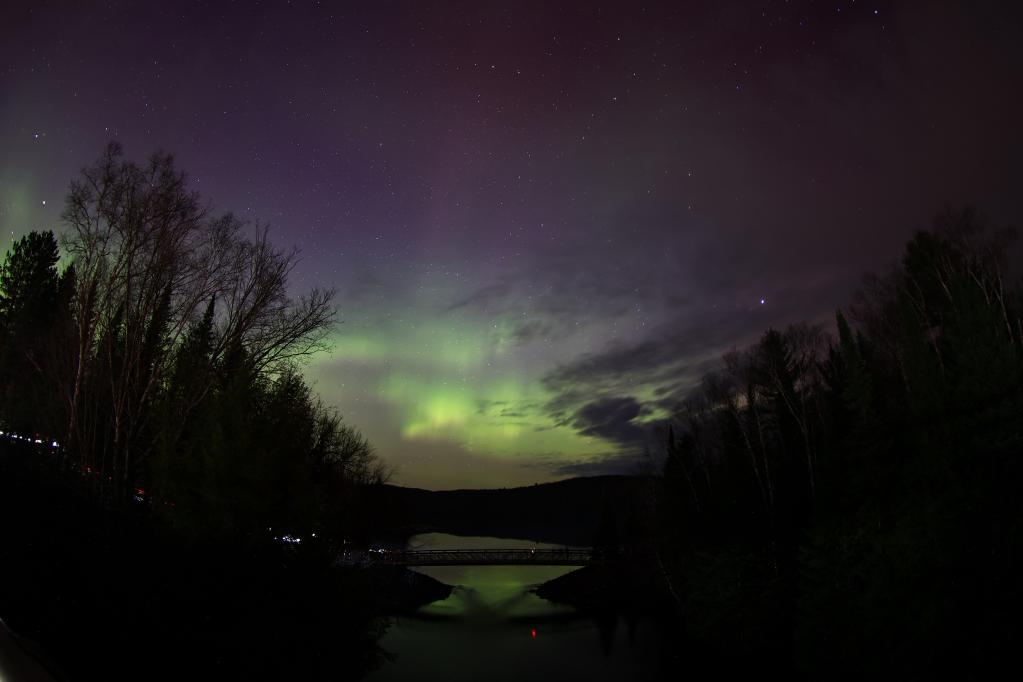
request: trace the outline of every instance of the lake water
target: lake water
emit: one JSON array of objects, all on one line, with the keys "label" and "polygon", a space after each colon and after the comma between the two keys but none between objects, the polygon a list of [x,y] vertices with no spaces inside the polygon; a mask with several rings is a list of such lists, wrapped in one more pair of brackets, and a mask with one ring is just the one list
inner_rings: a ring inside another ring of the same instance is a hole
[{"label": "lake water", "polygon": [[[367,677],[375,682],[390,680],[632,680],[655,679],[662,649],[660,631],[653,621],[610,616],[597,621],[565,606],[553,604],[532,594],[529,588],[575,569],[571,567],[519,566],[460,566],[456,567],[425,567],[416,569],[456,588],[447,599],[425,606],[412,615],[396,619],[379,644],[395,658]],[[557,546],[510,539],[457,536],[434,533],[412,537],[410,549],[521,548],[552,548]]]}]

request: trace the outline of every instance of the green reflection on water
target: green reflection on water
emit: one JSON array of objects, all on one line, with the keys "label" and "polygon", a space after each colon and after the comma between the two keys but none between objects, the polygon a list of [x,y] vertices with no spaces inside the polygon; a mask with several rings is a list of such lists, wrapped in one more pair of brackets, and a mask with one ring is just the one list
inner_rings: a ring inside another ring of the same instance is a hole
[{"label": "green reflection on water", "polygon": [[[566,607],[547,602],[529,591],[531,587],[570,571],[575,567],[519,566],[455,566],[416,569],[455,587],[449,598],[429,605],[411,615],[396,619],[380,643],[396,657],[368,677],[374,682],[421,680],[469,681],[536,680],[552,678],[565,680],[584,679],[593,682],[601,680],[650,679],[651,663],[657,658],[650,647],[657,641],[648,627],[623,626],[617,616],[602,625]],[[452,549],[553,548],[557,545],[495,538],[426,534],[412,538],[410,549]]]},{"label": "green reflection on water", "polygon": [[[447,566],[443,567],[422,567],[417,570],[456,588],[448,598],[420,609],[419,613],[425,616],[452,617],[470,617],[474,619],[501,620],[566,613],[573,610],[541,599],[531,592],[530,588],[571,571],[575,567],[545,566]],[[557,545],[519,540],[483,537],[466,537],[437,533],[415,535],[409,546],[418,549],[488,549],[557,548]]]}]

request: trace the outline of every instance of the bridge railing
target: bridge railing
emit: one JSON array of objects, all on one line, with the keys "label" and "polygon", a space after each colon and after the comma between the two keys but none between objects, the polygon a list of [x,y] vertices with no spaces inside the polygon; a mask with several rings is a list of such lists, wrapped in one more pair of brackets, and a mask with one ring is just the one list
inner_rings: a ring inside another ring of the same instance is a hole
[{"label": "bridge railing", "polygon": [[594,561],[594,553],[592,549],[587,548],[517,549],[442,549],[420,550],[372,550],[365,552],[351,553],[341,562],[350,564],[408,566],[484,565],[586,565]]}]

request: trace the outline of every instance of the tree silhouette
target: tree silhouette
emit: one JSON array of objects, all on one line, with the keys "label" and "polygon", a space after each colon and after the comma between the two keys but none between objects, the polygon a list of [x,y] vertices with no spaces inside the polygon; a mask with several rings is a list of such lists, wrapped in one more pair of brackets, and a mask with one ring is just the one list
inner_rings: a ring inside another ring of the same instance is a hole
[{"label": "tree silhouette", "polygon": [[[907,245],[901,265],[882,277],[868,277],[847,312],[836,313],[837,340],[826,337],[818,328],[796,325],[783,331],[769,330],[751,349],[726,354],[722,369],[705,377],[701,392],[679,408],[669,440],[664,476],[668,528],[685,527],[686,533],[666,533],[676,546],[673,583],[686,586],[689,620],[695,636],[716,638],[724,651],[739,646],[722,632],[737,632],[755,622],[798,643],[798,662],[814,675],[884,676],[993,670],[1018,636],[1021,507],[1015,501],[1023,479],[1018,453],[1023,449],[1023,312],[1021,288],[1007,285],[1005,249],[1013,234],[991,229],[982,215],[969,209],[943,211],[931,231],[917,233]],[[746,575],[742,600],[708,599],[706,595],[727,593],[726,576]],[[750,576],[776,575],[752,592]],[[771,523],[756,523],[766,509]],[[730,623],[724,631],[710,621]]]},{"label": "tree silhouette", "polygon": [[53,232],[31,232],[15,242],[0,267],[0,388],[0,413],[7,428],[29,433],[45,427],[36,415],[48,409],[42,386],[50,336],[57,318],[62,282],[57,270],[59,251]]},{"label": "tree silhouette", "polygon": [[[265,227],[254,240],[243,236],[244,223],[229,215],[214,217],[198,195],[187,188],[186,180],[169,155],[156,154],[143,166],[123,160],[120,146],[112,143],[98,162],[73,183],[64,216],[69,228],[64,241],[76,273],[72,308],[76,341],[69,345],[71,371],[62,378],[67,401],[67,445],[75,457],[126,483],[140,480],[153,447],[153,410],[175,367],[176,350],[205,308],[212,317],[209,329],[209,364],[226,368],[228,355],[242,353],[258,372],[274,372],[280,364],[315,351],[331,323],[333,292],[317,290],[295,301],[287,295],[287,277],[295,263],[295,252],[282,252],[270,246]],[[187,411],[197,396],[176,404]],[[175,434],[163,433],[165,442]]]},{"label": "tree silhouette", "polygon": [[332,290],[316,290],[296,300],[287,294],[287,280],[297,254],[272,247],[265,228],[249,239],[244,224],[229,215],[217,217],[187,183],[169,155],[156,153],[144,166],[124,160],[120,146],[113,144],[71,187],[64,216],[68,227],[63,242],[70,264],[61,276],[56,269],[60,253],[52,233],[32,233],[16,242],[0,270],[0,377],[3,391],[0,415],[8,428],[59,433],[65,466],[84,477],[102,503],[119,506],[141,491],[158,517],[187,537],[199,540],[244,538],[260,544],[274,535],[304,536],[317,529],[340,532],[363,521],[356,501],[360,485],[384,480],[388,474],[363,436],[313,396],[294,363],[318,349],[333,320]]}]

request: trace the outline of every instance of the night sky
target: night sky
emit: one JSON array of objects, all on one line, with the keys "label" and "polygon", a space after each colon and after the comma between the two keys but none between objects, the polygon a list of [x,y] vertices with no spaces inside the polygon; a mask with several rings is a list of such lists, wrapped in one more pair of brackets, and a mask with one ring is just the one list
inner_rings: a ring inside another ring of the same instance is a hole
[{"label": "night sky", "polygon": [[59,229],[68,182],[114,138],[138,161],[158,148],[172,152],[197,189],[220,210],[270,224],[275,243],[302,249],[294,292],[316,285],[338,287],[339,322],[327,352],[311,359],[306,372],[321,396],[366,433],[405,485],[438,488],[521,485],[573,475],[634,471],[660,449],[656,425],[724,351],[752,341],[767,328],[801,320],[826,322],[847,301],[862,275],[897,261],[903,242],[948,203],[976,202],[999,224],[1020,224],[1023,66],[1020,19],[1003,11],[1015,3],[775,2],[578,3],[387,3],[275,2],[4,2],[0,29],[0,246],[32,229]]}]

